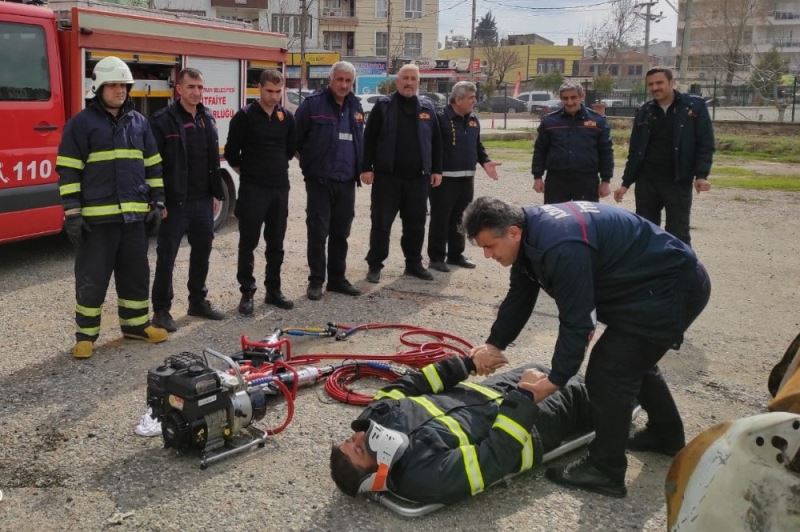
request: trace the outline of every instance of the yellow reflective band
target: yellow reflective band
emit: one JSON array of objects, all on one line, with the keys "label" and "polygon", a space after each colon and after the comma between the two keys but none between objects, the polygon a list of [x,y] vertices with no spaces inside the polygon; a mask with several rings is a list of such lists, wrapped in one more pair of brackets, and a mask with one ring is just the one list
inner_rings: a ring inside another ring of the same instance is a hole
[{"label": "yellow reflective band", "polygon": [[148,157],[144,159],[144,163],[145,167],[149,167],[158,164],[162,162],[162,158],[159,153],[156,153],[155,155]]},{"label": "yellow reflective band", "polygon": [[79,327],[77,328],[77,332],[89,336],[95,336],[99,334],[100,330],[100,326],[96,326],[98,327],[85,328]]},{"label": "yellow reflective band", "polygon": [[84,169],[85,165],[83,161],[79,159],[60,155],[56,159],[56,166],[62,166],[72,168],[79,170]]},{"label": "yellow reflective band", "polygon": [[118,301],[118,306],[123,308],[132,309],[148,309],[149,303],[149,299],[141,300],[131,300],[119,298]]},{"label": "yellow reflective band", "polygon": [[404,393],[399,390],[393,389],[395,390],[391,390],[383,391],[385,390],[380,390],[373,396],[373,400],[378,400],[386,397],[387,398],[398,400],[402,399],[406,397]]},{"label": "yellow reflective band", "polygon": [[153,177],[155,178],[150,178],[146,179],[146,183],[152,188],[160,187],[164,188],[164,183],[163,178],[159,177]]},{"label": "yellow reflective band", "polygon": [[88,217],[95,216],[105,216],[112,215],[121,214],[121,209],[119,205],[104,205],[102,206],[87,206],[81,208],[81,214]]},{"label": "yellow reflective band", "polygon": [[125,326],[137,326],[142,325],[148,322],[148,314],[143,315],[138,317],[126,319],[119,318],[120,325]]},{"label": "yellow reflective band", "polygon": [[96,308],[83,306],[76,303],[76,313],[86,317],[95,317],[101,315],[101,307]]},{"label": "yellow reflective band", "polygon": [[484,483],[476,451],[475,446],[469,445],[460,447],[463,456],[466,473],[470,486],[471,495],[473,496],[483,491],[484,489]]},{"label": "yellow reflective band", "polygon": [[469,439],[455,419],[447,415],[434,404],[426,398],[420,396],[409,398],[423,407],[435,419],[445,425],[458,440],[461,446],[466,446],[470,444]]},{"label": "yellow reflective band", "polygon": [[125,213],[145,213],[149,212],[150,208],[148,204],[144,202],[121,202],[120,205],[120,212]]},{"label": "yellow reflective band", "polygon": [[102,151],[90,153],[87,159],[87,164],[91,163],[107,161],[118,159],[143,159],[143,151],[136,149],[115,149],[113,150]]},{"label": "yellow reflective band", "polygon": [[502,430],[514,438],[522,447],[521,464],[520,471],[524,471],[533,467],[533,451],[532,438],[529,432],[523,428],[520,424],[507,416],[499,414],[496,418],[493,428],[497,428]]},{"label": "yellow reflective band", "polygon": [[433,393],[437,393],[441,392],[444,388],[444,386],[434,364],[430,364],[422,368],[422,372],[429,384],[431,388]]},{"label": "yellow reflective band", "polygon": [[493,389],[471,382],[467,381],[463,381],[457,385],[460,387],[468,388],[478,392],[490,399],[498,402],[502,400],[503,395]]},{"label": "yellow reflective band", "polygon": [[61,185],[59,188],[60,195],[62,196],[75,193],[80,192],[81,188],[81,183],[71,183],[69,184]]}]

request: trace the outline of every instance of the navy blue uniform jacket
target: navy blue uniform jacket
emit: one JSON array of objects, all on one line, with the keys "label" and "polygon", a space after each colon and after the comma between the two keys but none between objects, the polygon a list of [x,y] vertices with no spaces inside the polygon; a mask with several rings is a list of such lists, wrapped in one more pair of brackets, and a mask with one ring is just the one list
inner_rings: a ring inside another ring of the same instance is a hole
[{"label": "navy blue uniform jacket", "polygon": [[559,315],[559,331],[552,360],[551,383],[561,386],[578,371],[598,320],[617,330],[668,344],[679,342],[686,327],[684,309],[686,279],[694,275],[697,259],[692,249],[672,235],[629,211],[608,205],[589,202],[570,202],[524,208],[526,223],[518,256],[511,269],[509,289],[486,342],[503,350],[516,338],[531,316],[541,287],[556,301]]}]

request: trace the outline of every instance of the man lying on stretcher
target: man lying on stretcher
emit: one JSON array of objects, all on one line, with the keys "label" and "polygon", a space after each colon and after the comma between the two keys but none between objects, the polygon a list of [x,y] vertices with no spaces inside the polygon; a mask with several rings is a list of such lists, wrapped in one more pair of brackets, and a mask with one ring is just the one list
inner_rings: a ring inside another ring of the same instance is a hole
[{"label": "man lying on stretcher", "polygon": [[480,385],[465,380],[475,368],[472,360],[454,357],[409,373],[380,390],[374,400],[352,424],[355,434],[337,446],[333,446],[331,454],[331,475],[338,487],[348,495],[387,490],[411,501],[449,504],[478,493],[507,475],[530,469],[541,463],[544,453],[560,445],[565,437],[592,431],[586,386],[574,378],[558,391],[537,405],[526,387],[545,377],[544,368],[528,365],[488,378]]}]

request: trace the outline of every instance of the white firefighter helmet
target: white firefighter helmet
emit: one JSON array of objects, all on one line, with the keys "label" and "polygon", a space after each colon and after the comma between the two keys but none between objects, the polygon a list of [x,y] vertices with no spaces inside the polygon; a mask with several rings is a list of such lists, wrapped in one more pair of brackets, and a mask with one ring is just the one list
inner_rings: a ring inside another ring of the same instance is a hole
[{"label": "white firefighter helmet", "polygon": [[134,80],[130,69],[126,63],[120,59],[114,56],[109,56],[98,61],[93,70],[92,79],[92,90],[96,95],[104,83],[123,83],[129,85],[134,85]]},{"label": "white firefighter helmet", "polygon": [[757,415],[718,425],[700,434],[675,457],[666,479],[667,525],[669,531],[754,530],[800,530],[800,518],[797,510],[800,506],[800,415],[784,412],[776,412]]}]

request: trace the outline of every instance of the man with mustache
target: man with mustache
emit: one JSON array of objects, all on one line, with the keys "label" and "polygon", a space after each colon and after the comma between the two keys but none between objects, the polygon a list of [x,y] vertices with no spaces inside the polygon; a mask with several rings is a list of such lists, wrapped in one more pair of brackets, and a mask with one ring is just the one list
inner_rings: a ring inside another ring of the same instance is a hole
[{"label": "man with mustache", "polygon": [[697,193],[710,190],[711,186],[708,180],[715,144],[712,124],[705,101],[700,97],[681,93],[673,89],[673,75],[670,69],[656,66],[647,72],[645,80],[653,99],[642,106],[636,114],[631,134],[628,158],[622,180],[622,186],[614,192],[615,201],[620,202],[631,185],[635,182],[636,213],[657,225],[661,224],[661,211],[665,209],[666,219],[665,229],[690,245],[690,215],[692,200],[692,183]]},{"label": "man with mustache", "polygon": [[440,131],[435,108],[428,99],[416,97],[419,84],[419,67],[407,63],[398,72],[396,81],[397,91],[377,101],[369,117],[364,134],[364,147],[361,179],[364,184],[372,186],[370,246],[366,259],[369,267],[367,281],[379,284],[384,261],[388,256],[391,227],[399,211],[403,232],[401,244],[405,258],[405,274],[425,280],[433,280],[433,276],[422,264],[422,247],[424,239],[427,203],[429,186],[438,187],[442,179],[442,156]]}]

